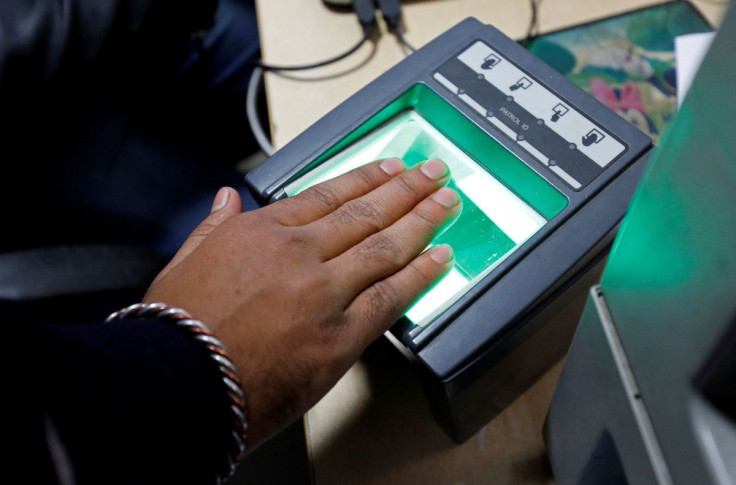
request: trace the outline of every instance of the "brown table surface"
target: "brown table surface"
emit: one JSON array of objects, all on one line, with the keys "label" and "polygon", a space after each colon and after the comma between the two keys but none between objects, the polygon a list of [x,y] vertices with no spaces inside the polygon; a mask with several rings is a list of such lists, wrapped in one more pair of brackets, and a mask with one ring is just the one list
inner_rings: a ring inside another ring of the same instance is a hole
[{"label": "brown table surface", "polygon": [[[439,429],[430,416],[427,402],[406,361],[384,340],[372,346],[331,392],[304,417],[314,483],[319,485],[340,484],[402,484],[547,483],[554,482],[547,464],[541,433],[544,418],[563,363],[554,366],[506,410],[462,445],[455,444]],[[337,105],[404,57],[404,50],[380,22],[380,33],[350,57],[338,63],[309,71],[287,74],[267,74],[265,80],[274,147],[281,147]],[[283,65],[300,64],[328,58],[356,43],[361,33],[353,14],[328,9],[321,0],[256,0],[264,62]],[[517,39],[526,35],[531,13],[529,2],[518,0],[406,0],[402,9],[406,39],[417,48],[468,16],[473,16]],[[642,0],[542,0],[539,4],[539,25],[542,33],[661,2]],[[719,23],[728,4],[708,0],[693,2],[714,25]]]}]

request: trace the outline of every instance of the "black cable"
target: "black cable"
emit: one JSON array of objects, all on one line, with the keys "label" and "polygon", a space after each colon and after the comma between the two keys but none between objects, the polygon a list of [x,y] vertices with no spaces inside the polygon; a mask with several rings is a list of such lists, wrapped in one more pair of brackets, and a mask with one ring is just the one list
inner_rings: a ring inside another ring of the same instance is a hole
[{"label": "black cable", "polygon": [[256,66],[264,70],[275,71],[296,71],[313,69],[337,62],[349,56],[355,52],[367,42],[370,38],[376,25],[375,8],[373,4],[373,0],[353,0],[353,7],[363,31],[363,35],[360,41],[346,51],[340,54],[328,59],[310,64],[286,66],[266,64],[261,61],[256,62]]},{"label": "black cable", "polygon": [[416,52],[416,48],[412,45],[406,40],[401,32],[398,29],[393,32],[400,44],[402,45],[408,49],[412,52]]},{"label": "black cable", "polygon": [[401,31],[400,23],[401,15],[401,6],[399,0],[377,0],[378,8],[381,10],[382,16],[388,27],[389,31],[395,35],[399,43],[411,51],[413,52],[417,50],[406,40]]},{"label": "black cable", "polygon": [[533,40],[539,35],[538,14],[538,4],[539,0],[530,0],[531,13],[531,17],[529,26],[525,37],[523,42],[529,42]]}]

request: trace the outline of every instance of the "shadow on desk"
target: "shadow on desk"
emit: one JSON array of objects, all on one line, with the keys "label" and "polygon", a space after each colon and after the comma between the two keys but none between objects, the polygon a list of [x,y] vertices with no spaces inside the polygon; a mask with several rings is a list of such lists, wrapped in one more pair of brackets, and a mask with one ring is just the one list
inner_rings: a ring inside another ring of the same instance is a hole
[{"label": "shadow on desk", "polygon": [[[317,485],[350,484],[430,484],[461,483],[465,484],[498,483],[552,483],[553,479],[542,440],[542,424],[561,366],[557,365],[549,371],[523,396],[462,445],[458,445],[441,430],[432,417],[427,400],[411,366],[386,339],[380,339],[368,349],[362,359],[350,372],[362,374],[341,381],[332,392],[363,392],[368,394],[358,398],[357,409],[334,409],[319,405],[310,412],[309,420],[312,461]],[[358,388],[350,387],[356,380],[366,383]]]}]

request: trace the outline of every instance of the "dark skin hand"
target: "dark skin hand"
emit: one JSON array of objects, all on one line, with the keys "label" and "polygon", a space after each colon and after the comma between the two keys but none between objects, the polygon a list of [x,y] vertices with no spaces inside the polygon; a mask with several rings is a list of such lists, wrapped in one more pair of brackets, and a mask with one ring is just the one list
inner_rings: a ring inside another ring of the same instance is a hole
[{"label": "dark skin hand", "polygon": [[422,253],[438,229],[460,212],[461,206],[457,192],[443,186],[450,177],[446,165],[434,159],[408,171],[399,159],[377,161],[260,210],[244,213],[238,192],[227,187],[218,192],[211,215],[198,227],[148,290],[144,302],[162,302],[183,308],[205,323],[224,344],[238,369],[249,406],[249,432],[246,445],[250,451],[301,416],[325,394],[361,355],[366,346],[387,330],[422,292],[453,265],[453,252],[447,245],[436,246]]}]

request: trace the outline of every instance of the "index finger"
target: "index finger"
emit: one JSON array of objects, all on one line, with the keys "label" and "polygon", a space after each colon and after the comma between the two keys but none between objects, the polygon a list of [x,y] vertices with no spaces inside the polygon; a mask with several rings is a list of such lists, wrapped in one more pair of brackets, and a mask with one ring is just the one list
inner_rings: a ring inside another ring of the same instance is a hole
[{"label": "index finger", "polygon": [[344,174],[316,185],[294,196],[278,202],[271,207],[277,221],[284,226],[301,226],[317,220],[331,213],[349,201],[362,196],[377,188],[405,170],[405,163],[396,157],[377,161],[364,165]]}]

